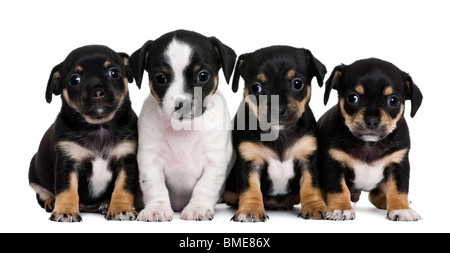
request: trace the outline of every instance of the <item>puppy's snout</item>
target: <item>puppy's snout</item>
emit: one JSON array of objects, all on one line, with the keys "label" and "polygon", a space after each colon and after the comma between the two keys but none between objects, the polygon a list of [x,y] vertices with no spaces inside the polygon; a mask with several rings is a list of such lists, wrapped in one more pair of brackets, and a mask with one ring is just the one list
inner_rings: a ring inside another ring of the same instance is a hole
[{"label": "puppy's snout", "polygon": [[364,120],[366,127],[367,128],[373,130],[378,128],[380,124],[380,118],[375,116],[366,116],[364,119]]},{"label": "puppy's snout", "polygon": [[93,91],[92,94],[92,98],[98,100],[100,100],[104,98],[105,94],[104,90],[102,89],[97,89]]},{"label": "puppy's snout", "polygon": [[175,111],[177,111],[183,108],[184,108],[184,110],[190,109],[190,103],[191,103],[189,98],[185,97],[179,97],[174,100],[174,107]]}]

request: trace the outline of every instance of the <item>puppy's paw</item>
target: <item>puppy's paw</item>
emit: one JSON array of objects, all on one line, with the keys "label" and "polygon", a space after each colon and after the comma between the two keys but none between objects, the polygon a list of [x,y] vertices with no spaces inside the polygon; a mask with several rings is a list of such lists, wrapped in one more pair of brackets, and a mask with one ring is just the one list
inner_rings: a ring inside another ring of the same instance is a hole
[{"label": "puppy's paw", "polygon": [[325,203],[321,203],[319,204],[306,204],[301,206],[301,211],[299,215],[298,216],[303,218],[306,219],[324,219],[325,217],[326,211],[326,207]]},{"label": "puppy's paw", "polygon": [[390,220],[397,221],[417,221],[421,219],[420,215],[415,211],[412,209],[399,209],[397,210],[393,210],[387,214],[387,218]]},{"label": "puppy's paw", "polygon": [[135,220],[137,216],[137,212],[132,208],[119,209],[115,208],[109,208],[109,209],[106,214],[105,217],[107,220],[117,220],[122,221],[127,220],[132,221],[130,220]]},{"label": "puppy's paw", "polygon": [[212,220],[213,218],[214,213],[214,209],[212,208],[200,206],[197,206],[189,204],[182,210],[180,218],[184,220],[198,220],[196,221],[205,220]]},{"label": "puppy's paw", "polygon": [[171,221],[174,213],[170,206],[166,206],[160,205],[162,206],[148,206],[141,210],[137,218],[137,220],[142,221],[157,221],[155,222],[164,221]]},{"label": "puppy's paw", "polygon": [[231,219],[231,220],[239,222],[264,222],[269,219],[269,218],[264,208],[260,208],[256,208],[251,210],[245,209],[239,209]]},{"label": "puppy's paw", "polygon": [[50,220],[58,222],[81,222],[82,220],[82,219],[79,212],[60,212],[54,211],[50,217]]},{"label": "puppy's paw", "polygon": [[336,210],[327,212],[325,219],[330,220],[354,220],[356,216],[354,209],[349,209],[351,210]]}]

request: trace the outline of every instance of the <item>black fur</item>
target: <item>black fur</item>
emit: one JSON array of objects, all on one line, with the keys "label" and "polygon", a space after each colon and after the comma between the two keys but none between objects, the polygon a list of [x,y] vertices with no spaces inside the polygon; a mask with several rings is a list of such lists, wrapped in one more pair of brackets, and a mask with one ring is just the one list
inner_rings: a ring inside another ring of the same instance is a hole
[{"label": "black fur", "polygon": [[[311,82],[314,76],[321,87],[326,70],[325,66],[316,59],[309,50],[283,46],[273,46],[255,51],[255,52],[241,55],[238,59],[233,79],[232,89],[236,92],[238,88],[240,76],[245,80],[244,96],[255,95],[257,104],[263,94],[268,96],[268,110],[270,114],[272,104],[271,95],[276,95],[279,101],[279,122],[282,128],[274,140],[264,141],[262,135],[275,131],[261,125],[261,120],[257,118],[247,102],[243,101],[234,119],[233,144],[237,154],[236,161],[227,180],[225,192],[235,192],[238,196],[249,188],[249,174],[257,170],[260,177],[261,192],[264,200],[264,207],[268,209],[292,209],[294,204],[298,204],[299,197],[301,170],[305,164],[313,178],[313,184],[318,187],[318,169],[316,165],[316,151],[309,155],[307,163],[295,159],[293,167],[294,175],[288,180],[285,194],[271,195],[273,188],[272,181],[268,173],[267,160],[261,168],[255,168],[254,161],[244,159],[239,150],[240,144],[246,142],[258,144],[276,153],[282,162],[286,159],[285,152],[290,148],[301,138],[308,135],[316,137],[316,123],[313,113],[308,104],[310,97],[307,90],[311,88]],[[289,104],[294,101],[305,103],[304,111],[299,118],[296,114],[298,112],[290,109]],[[293,79],[300,80],[303,84],[302,88],[298,90],[293,89]],[[256,93],[251,89],[254,84],[261,85],[261,91]],[[236,221],[240,219],[237,214],[232,218]],[[268,122],[272,121],[270,115],[267,115]],[[290,71],[296,72],[288,78]],[[261,217],[259,221],[264,221],[266,217]],[[252,220],[259,220],[254,216]],[[257,123],[252,125],[252,121]]]},{"label": "black fur", "polygon": [[[410,147],[410,138],[407,124],[403,115],[405,100],[411,100],[411,118],[415,115],[422,102],[422,94],[409,75],[388,62],[373,58],[357,61],[350,65],[342,65],[335,67],[326,83],[326,89],[324,99],[325,104],[327,103],[331,90],[336,89],[338,93],[339,102],[319,119],[318,124],[319,134],[320,166],[322,170],[322,187],[326,194],[343,192],[340,178],[345,177],[345,182],[351,193],[351,201],[358,201],[361,190],[369,190],[377,194],[381,191],[379,187],[384,187],[388,178],[393,177],[399,193],[408,193],[410,168],[408,154]],[[342,151],[351,157],[367,164],[371,164],[400,150],[408,149],[406,153],[400,162],[387,164],[384,170],[384,178],[374,189],[359,189],[354,185],[355,175],[353,169],[334,159],[330,154],[331,149]],[[362,125],[358,126],[349,126],[345,119],[344,113],[352,117],[360,114]],[[388,121],[395,122],[395,128],[390,132],[385,130],[382,125]],[[389,104],[388,99],[393,96],[398,100],[398,105],[394,106]],[[373,141],[363,139],[367,132],[375,136]],[[356,93],[358,97],[357,103],[349,102]],[[356,91],[358,86],[364,91],[361,95]],[[386,89],[393,92],[386,95]]]},{"label": "black fur", "polygon": [[[122,142],[127,141],[137,147],[137,117],[132,109],[127,87],[125,81],[133,81],[131,73],[124,63],[129,56],[123,53],[117,53],[104,46],[91,45],[73,50],[62,63],[54,67],[50,75],[46,92],[46,100],[50,103],[52,99],[52,94],[59,95],[66,91],[66,95],[62,95],[62,108],[55,121],[46,132],[41,141],[38,151],[31,160],[29,172],[29,184],[44,188],[53,198],[69,188],[69,174],[75,172],[78,176],[78,190],[80,210],[87,211],[98,211],[101,204],[110,201],[116,179],[121,171],[125,172],[126,178],[125,189],[134,195],[138,189],[138,172],[136,158],[136,150],[121,157],[110,157],[109,152]],[[93,196],[89,190],[89,180],[93,172],[92,162],[98,158],[108,161],[108,170],[112,173],[112,177],[105,187],[104,192],[97,196]],[[66,142],[77,145],[97,155],[84,157],[82,161],[76,161],[57,145]],[[76,75],[81,76],[81,82],[75,86],[69,82]],[[40,205],[44,208],[44,201],[37,192],[37,198]],[[47,211],[53,211],[54,203],[52,208],[47,207]],[[110,62],[109,66],[104,66],[106,61]],[[79,222],[81,217],[74,217]],[[82,68],[76,69],[76,65]]]}]

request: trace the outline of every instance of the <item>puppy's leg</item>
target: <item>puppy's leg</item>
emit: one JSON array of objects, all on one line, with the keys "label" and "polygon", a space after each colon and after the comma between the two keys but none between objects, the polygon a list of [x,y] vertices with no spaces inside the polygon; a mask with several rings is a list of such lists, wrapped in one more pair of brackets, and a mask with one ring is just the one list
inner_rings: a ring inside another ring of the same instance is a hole
[{"label": "puppy's leg", "polygon": [[137,219],[141,221],[171,221],[174,213],[171,207],[169,193],[165,183],[165,177],[163,169],[164,167],[164,159],[155,155],[158,153],[150,149],[145,149],[144,145],[140,145],[138,153],[139,175],[140,179],[139,180],[143,196],[144,208],[140,211]]},{"label": "puppy's leg", "polygon": [[260,221],[264,222],[268,217],[264,208],[263,199],[260,187],[260,176],[257,172],[253,171],[248,175],[248,188],[239,194],[239,206],[237,211],[231,219],[235,221],[243,222],[251,222]]},{"label": "puppy's leg", "polygon": [[[182,210],[180,218],[186,220],[212,220],[214,215],[214,208],[219,199],[222,187],[224,185],[226,176],[227,168],[226,169],[227,161],[209,159],[203,169],[203,173],[201,177],[197,182],[194,188],[188,205]],[[211,154],[205,154],[205,156],[210,158]]]},{"label": "puppy's leg", "polygon": [[340,181],[337,185],[340,189],[336,191],[326,193],[327,207],[328,211],[326,215],[326,219],[335,220],[351,220],[355,219],[355,212],[351,205],[351,194],[345,182],[343,174]]},{"label": "puppy's leg", "polygon": [[391,220],[398,221],[416,221],[421,219],[418,213],[409,207],[408,194],[408,185],[409,175],[404,174],[400,176],[399,173],[404,172],[406,167],[408,168],[407,172],[409,173],[409,162],[407,160],[403,162],[403,168],[401,168],[401,165],[394,165],[386,184],[386,200],[387,218]]},{"label": "puppy's leg", "polygon": [[64,182],[64,176],[58,176],[58,185],[66,185],[66,187],[62,189],[56,190],[55,206],[52,214],[50,220],[54,221],[73,222],[78,222],[82,220],[79,211],[78,181],[78,176],[75,172],[71,172],[65,180],[69,182]]},{"label": "puppy's leg", "polygon": [[301,211],[299,215],[300,216],[306,219],[312,218],[313,219],[323,219],[326,212],[327,207],[323,198],[322,192],[318,187],[313,184],[313,178],[309,170],[306,166],[302,169],[302,173],[300,181],[300,191]]},{"label": "puppy's leg", "polygon": [[134,220],[137,216],[137,212],[133,209],[134,201],[134,194],[126,189],[127,179],[128,181],[126,173],[123,168],[119,173],[117,177],[108,210],[105,217],[109,220]]}]

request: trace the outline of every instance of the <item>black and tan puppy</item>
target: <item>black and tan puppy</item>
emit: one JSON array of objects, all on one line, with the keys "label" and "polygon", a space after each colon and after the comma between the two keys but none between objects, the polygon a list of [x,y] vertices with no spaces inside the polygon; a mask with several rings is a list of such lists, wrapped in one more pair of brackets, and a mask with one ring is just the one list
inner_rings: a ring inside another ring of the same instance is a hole
[{"label": "black and tan puppy", "polygon": [[268,218],[265,209],[292,209],[295,204],[301,203],[302,208],[300,215],[305,218],[322,218],[326,210],[326,206],[319,187],[316,159],[317,144],[316,135],[316,121],[308,104],[311,96],[311,80],[315,76],[321,87],[326,70],[325,66],[314,57],[309,50],[283,46],[274,46],[261,49],[249,54],[244,54],[239,57],[233,79],[233,91],[237,92],[240,75],[245,80],[244,101],[234,119],[234,128],[232,134],[234,147],[237,152],[236,162],[227,180],[224,198],[229,204],[238,205],[238,210],[231,220],[238,221],[264,221]]},{"label": "black and tan puppy", "polygon": [[336,88],[339,98],[338,103],[318,120],[320,157],[324,187],[328,208],[327,219],[347,220],[356,218],[350,202],[358,202],[361,191],[370,191],[369,199],[378,208],[387,210],[387,219],[394,220],[416,221],[420,219],[419,215],[409,207],[408,195],[410,167],[408,157],[410,146],[409,132],[404,116],[405,100],[411,100],[411,118],[415,115],[422,102],[422,94],[409,75],[388,62],[372,58],[354,62],[350,65],[341,65],[336,67],[327,81],[324,102],[327,103],[331,90]]},{"label": "black and tan puppy", "polygon": [[63,221],[70,222],[81,221],[80,211],[103,212],[108,220],[127,220],[136,218],[136,213],[133,207],[135,193],[138,187],[138,173],[136,157],[137,143],[137,117],[131,107],[128,91],[128,83],[133,81],[128,64],[128,55],[115,52],[106,46],[92,45],[79,48],[71,52],[63,62],[55,66],[51,72],[46,92],[46,99],[49,104],[53,95],[62,95],[62,106],[59,115],[44,135],[37,152],[31,161],[29,172],[29,183],[36,192],[38,203],[46,210],[52,213],[50,219],[54,221]]}]

